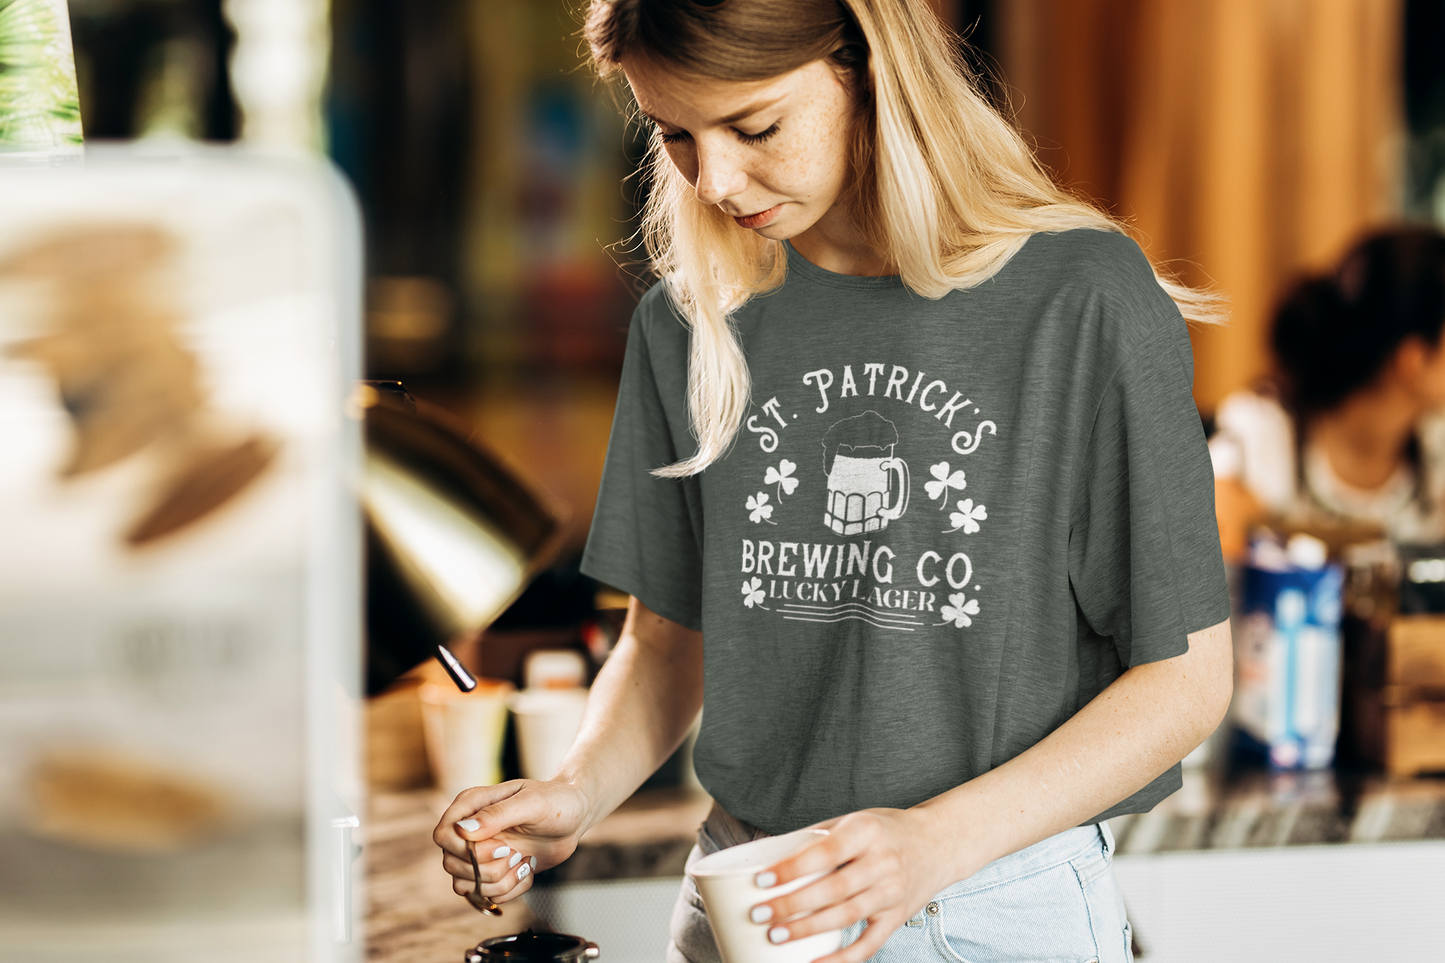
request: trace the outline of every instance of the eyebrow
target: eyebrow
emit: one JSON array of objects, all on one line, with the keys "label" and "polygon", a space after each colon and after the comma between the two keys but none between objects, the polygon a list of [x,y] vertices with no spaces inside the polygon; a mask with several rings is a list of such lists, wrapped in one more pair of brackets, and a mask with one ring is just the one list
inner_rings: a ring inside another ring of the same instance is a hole
[{"label": "eyebrow", "polygon": [[[785,95],[781,95],[768,101],[754,103],[719,119],[717,123],[726,125],[734,123],[771,107],[783,100]],[[641,111],[648,119],[658,124],[668,124],[663,121],[644,111]]]}]

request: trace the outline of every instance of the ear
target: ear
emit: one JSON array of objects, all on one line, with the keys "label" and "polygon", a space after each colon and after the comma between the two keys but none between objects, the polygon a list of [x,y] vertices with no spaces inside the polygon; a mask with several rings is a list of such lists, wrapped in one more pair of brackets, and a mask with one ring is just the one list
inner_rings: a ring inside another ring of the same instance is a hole
[{"label": "ear", "polygon": [[1397,380],[1408,387],[1414,387],[1435,359],[1440,348],[1429,344],[1426,340],[1417,335],[1410,335],[1401,341],[1390,361],[1389,368]]}]

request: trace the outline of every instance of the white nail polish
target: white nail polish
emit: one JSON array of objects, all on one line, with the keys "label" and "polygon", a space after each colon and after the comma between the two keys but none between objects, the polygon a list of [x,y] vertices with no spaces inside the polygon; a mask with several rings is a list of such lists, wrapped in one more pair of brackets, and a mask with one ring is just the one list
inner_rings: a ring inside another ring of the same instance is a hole
[{"label": "white nail polish", "polygon": [[531,870],[535,871],[537,866],[537,860],[535,856],[534,856],[529,859],[529,863]]},{"label": "white nail polish", "polygon": [[524,864],[517,869],[517,878],[519,882],[525,879],[530,874],[531,870],[530,866],[528,864]]},{"label": "white nail polish", "polygon": [[462,830],[470,832],[479,829],[480,825],[479,821],[473,818],[468,818],[457,822],[456,826]]},{"label": "white nail polish", "polygon": [[771,920],[773,916],[773,908],[765,904],[761,904],[752,908],[750,915],[752,922],[759,924],[765,923]]},{"label": "white nail polish", "polygon": [[500,858],[507,855],[511,852],[510,847],[505,845],[497,848],[491,854],[492,858]]},{"label": "white nail polish", "polygon": [[779,926],[770,930],[768,934],[769,941],[776,945],[785,942],[789,937],[789,931],[784,927]]},{"label": "white nail polish", "polygon": [[523,858],[521,852],[514,852],[509,860],[508,867],[515,867]]},{"label": "white nail polish", "polygon": [[756,875],[755,880],[755,884],[757,888],[764,889],[772,888],[777,882],[776,875],[771,872],[764,872]]}]

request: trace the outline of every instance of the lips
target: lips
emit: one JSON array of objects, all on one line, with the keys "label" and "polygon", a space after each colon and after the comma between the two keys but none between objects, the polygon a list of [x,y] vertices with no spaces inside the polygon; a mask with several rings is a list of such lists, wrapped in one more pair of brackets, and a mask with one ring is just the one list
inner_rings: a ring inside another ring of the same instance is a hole
[{"label": "lips", "polygon": [[781,210],[782,205],[780,204],[760,212],[746,216],[739,216],[734,218],[735,222],[741,227],[749,229],[757,229],[765,226],[773,220]]}]

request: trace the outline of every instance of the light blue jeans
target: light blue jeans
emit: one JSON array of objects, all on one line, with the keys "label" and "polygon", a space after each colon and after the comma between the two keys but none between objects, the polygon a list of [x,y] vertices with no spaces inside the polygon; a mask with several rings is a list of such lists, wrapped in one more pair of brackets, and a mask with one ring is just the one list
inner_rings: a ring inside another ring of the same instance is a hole
[{"label": "light blue jeans", "polygon": [[[972,876],[938,893],[915,917],[897,931],[871,959],[873,963],[1014,963],[1132,963],[1131,934],[1112,867],[1114,840],[1106,824],[1069,830],[989,864]],[[685,879],[674,911],[667,963],[721,963],[700,897],[690,878]],[[766,835],[715,807],[700,831],[688,865],[708,854]],[[865,925],[860,922],[845,933],[845,944],[856,940]]]}]

